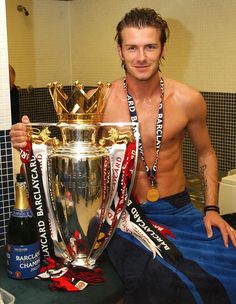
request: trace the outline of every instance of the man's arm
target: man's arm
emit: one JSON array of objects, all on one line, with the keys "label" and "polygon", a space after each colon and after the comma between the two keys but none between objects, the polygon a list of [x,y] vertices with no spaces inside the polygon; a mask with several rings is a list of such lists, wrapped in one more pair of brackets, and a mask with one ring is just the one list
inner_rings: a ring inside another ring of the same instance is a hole
[{"label": "man's arm", "polygon": [[[197,153],[199,170],[203,187],[205,203],[206,206],[218,206],[218,168],[216,155],[211,143],[206,122],[206,105],[201,93],[194,92],[190,102],[191,106],[187,107],[189,122],[187,128],[190,137]],[[221,216],[215,211],[210,210],[205,213],[204,221],[208,237],[212,237],[213,233],[212,226],[218,227],[221,232],[225,247],[228,247],[229,237],[235,247],[236,245],[236,237],[235,233],[227,222],[223,220]]]}]

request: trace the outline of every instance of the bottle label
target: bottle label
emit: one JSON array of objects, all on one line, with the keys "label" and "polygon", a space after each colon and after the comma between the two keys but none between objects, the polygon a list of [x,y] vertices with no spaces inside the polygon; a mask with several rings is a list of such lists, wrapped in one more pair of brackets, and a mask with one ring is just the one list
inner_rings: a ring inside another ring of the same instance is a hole
[{"label": "bottle label", "polygon": [[30,208],[26,209],[18,209],[14,208],[12,212],[12,216],[14,217],[21,218],[33,217],[33,213],[31,209]]},{"label": "bottle label", "polygon": [[14,245],[8,244],[7,247],[7,268],[8,274],[11,278],[18,279],[27,279],[32,278],[38,275],[40,267],[40,242],[38,241],[34,243],[29,245]]}]

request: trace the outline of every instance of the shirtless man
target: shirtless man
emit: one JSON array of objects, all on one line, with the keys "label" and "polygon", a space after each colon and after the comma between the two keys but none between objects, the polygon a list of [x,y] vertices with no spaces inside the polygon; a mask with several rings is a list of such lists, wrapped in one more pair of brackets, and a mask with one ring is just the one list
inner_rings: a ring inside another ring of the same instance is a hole
[{"label": "shirtless man", "polygon": [[[164,77],[164,87],[163,110],[164,114],[163,135],[157,167],[156,179],[161,198],[181,192],[185,189],[185,179],[183,171],[182,144],[187,131],[197,152],[199,166],[204,184],[206,205],[218,205],[218,176],[216,155],[211,144],[206,123],[206,104],[201,94],[192,88],[173,80]],[[127,89],[134,99],[142,141],[145,159],[149,169],[153,166],[156,156],[156,124],[161,92],[159,67],[161,60],[165,55],[165,43],[168,32],[167,24],[162,20],[159,29],[154,25],[137,27],[132,19],[128,19],[120,24],[117,34],[118,50],[119,55],[125,66]],[[123,86],[123,78],[113,82],[103,118],[104,121],[130,121],[130,115],[126,93]],[[217,226],[221,231],[225,246],[227,246],[229,236],[235,246],[236,239],[228,224],[215,211],[207,211],[204,219],[208,236],[212,236],[211,226]],[[138,165],[133,193],[140,203],[145,202],[150,185],[142,159],[140,159]],[[161,39],[161,35],[166,38]],[[126,25],[127,21],[131,23]]]},{"label": "shirtless man", "polygon": [[[127,99],[127,92],[131,95],[134,102],[139,124],[144,157],[139,156],[137,171],[133,191],[133,195],[144,208],[150,204],[157,207],[165,204],[165,198],[174,196],[184,192],[186,185],[183,171],[182,144],[187,131],[197,152],[200,171],[204,185],[205,205],[210,207],[205,209],[204,217],[197,211],[197,222],[201,221],[202,227],[195,226],[194,230],[201,230],[205,225],[205,231],[201,231],[201,237],[196,237],[197,241],[203,237],[205,241],[213,239],[218,231],[218,241],[222,247],[230,247],[233,251],[236,244],[235,231],[220,216],[217,208],[218,192],[217,161],[215,153],[211,144],[206,123],[206,105],[201,94],[192,88],[163,76],[160,72],[160,63],[165,54],[166,41],[169,31],[167,23],[153,9],[133,9],[118,23],[116,39],[118,46],[118,52],[126,73],[126,87],[124,87],[124,78],[114,81],[108,96],[103,117],[104,122],[129,122],[131,117]],[[165,282],[164,275],[159,279],[158,273],[163,271],[150,261],[151,257],[137,246],[128,245],[132,237],[121,233],[118,237],[114,237],[107,249],[114,264],[125,283],[127,291],[126,299],[128,303],[174,303],[182,304],[199,303],[194,293],[181,289],[182,283],[171,283]],[[23,117],[22,124],[14,125],[11,130],[12,145],[17,148],[25,147],[27,137],[25,123],[29,122],[28,117]],[[156,159],[157,161],[157,169],[154,175],[154,188],[159,191],[160,201],[149,203],[146,195],[153,184],[153,178],[148,177],[144,159],[148,168],[152,169]],[[160,103],[162,99],[163,112],[163,135],[157,160],[157,117]],[[215,286],[212,291],[216,296],[220,303],[228,303],[227,294],[214,282],[209,286]],[[201,296],[205,303],[211,303],[205,293],[201,291]],[[168,294],[163,290],[165,297],[160,300],[160,288],[167,288]],[[176,236],[176,239],[181,238],[182,233],[178,234],[173,224],[171,228]],[[176,281],[180,280],[172,273],[166,276]],[[164,93],[162,98],[161,76],[164,82]],[[150,276],[155,276],[155,282],[149,283]],[[178,300],[174,299],[176,295],[180,296],[177,290],[181,290],[181,296]],[[180,245],[184,255],[189,259],[188,255]],[[211,276],[217,274],[219,270],[211,272]],[[151,267],[146,266],[148,260]],[[205,282],[211,281],[206,277]],[[169,225],[163,221],[162,225]],[[211,262],[207,254],[206,259]],[[192,218],[194,223],[195,212]],[[158,218],[157,220],[162,221],[162,217]],[[181,210],[180,206],[175,210]],[[236,250],[234,253],[236,262]],[[135,268],[132,268],[135,261]],[[159,265],[163,262],[159,260]],[[224,289],[229,287],[224,285]],[[188,221],[186,217],[186,226]],[[196,247],[200,246],[196,243]]]}]

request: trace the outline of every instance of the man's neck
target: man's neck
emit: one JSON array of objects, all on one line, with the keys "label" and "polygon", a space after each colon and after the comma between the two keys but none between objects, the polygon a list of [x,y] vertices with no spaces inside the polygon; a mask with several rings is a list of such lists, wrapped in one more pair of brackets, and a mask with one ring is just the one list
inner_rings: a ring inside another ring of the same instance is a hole
[{"label": "man's neck", "polygon": [[147,80],[139,80],[133,77],[127,73],[126,76],[126,83],[129,94],[131,94],[135,101],[136,100],[142,100],[146,98],[151,98],[156,94],[160,95],[161,90],[160,89],[160,78],[159,74],[157,74],[153,77]]}]

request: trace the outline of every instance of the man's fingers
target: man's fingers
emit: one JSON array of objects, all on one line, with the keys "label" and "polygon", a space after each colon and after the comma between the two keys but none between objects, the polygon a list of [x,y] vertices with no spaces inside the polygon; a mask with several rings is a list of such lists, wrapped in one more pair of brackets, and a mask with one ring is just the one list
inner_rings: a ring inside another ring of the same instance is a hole
[{"label": "man's fingers", "polygon": [[211,225],[208,223],[205,224],[205,225],[208,238],[211,238],[213,235],[213,233]]},{"label": "man's fingers", "polygon": [[30,121],[27,115],[24,115],[22,118],[22,123],[26,124],[30,123]]},{"label": "man's fingers", "polygon": [[233,227],[229,226],[227,228],[228,234],[231,240],[233,245],[236,247],[236,231]]}]

